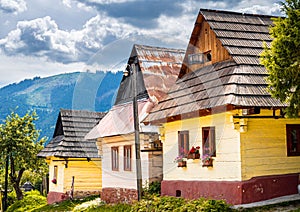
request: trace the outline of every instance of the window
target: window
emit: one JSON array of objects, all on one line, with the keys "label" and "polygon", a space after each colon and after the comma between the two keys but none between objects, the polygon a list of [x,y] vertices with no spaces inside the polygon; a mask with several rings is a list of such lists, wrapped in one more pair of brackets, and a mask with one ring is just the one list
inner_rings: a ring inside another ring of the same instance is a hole
[{"label": "window", "polygon": [[119,169],[119,151],[118,147],[113,147],[111,148],[112,162],[112,170],[114,171],[118,171]]},{"label": "window", "polygon": [[296,125],[286,125],[287,144],[287,155],[290,156],[300,156],[300,124]]},{"label": "window", "polygon": [[213,127],[203,127],[202,130],[202,147],[203,155],[207,155],[207,154],[211,156],[216,156],[216,152],[215,135],[215,128]]},{"label": "window", "polygon": [[178,155],[182,155],[184,156],[188,154],[189,148],[189,131],[179,131],[178,134]]},{"label": "window", "polygon": [[57,181],[58,168],[56,164],[54,167],[53,175],[53,179],[56,179]]},{"label": "window", "polygon": [[131,145],[126,145],[128,146],[124,146],[124,170],[127,171],[131,171],[131,160],[132,156]]}]

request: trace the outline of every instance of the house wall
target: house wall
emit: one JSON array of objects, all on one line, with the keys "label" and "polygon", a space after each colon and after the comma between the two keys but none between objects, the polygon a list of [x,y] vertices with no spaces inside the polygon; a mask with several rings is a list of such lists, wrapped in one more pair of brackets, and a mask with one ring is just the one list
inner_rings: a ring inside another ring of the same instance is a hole
[{"label": "house wall", "polygon": [[72,176],[74,176],[74,197],[79,197],[97,194],[101,194],[100,193],[102,186],[102,175],[101,162],[99,158],[96,159],[88,162],[87,160],[74,161],[77,159],[71,159],[68,163],[68,168],[65,168],[64,179],[64,192],[68,192],[71,190],[72,180]]},{"label": "house wall", "polygon": [[[136,172],[135,153],[134,136],[132,133],[131,135],[115,136],[110,137],[102,138],[102,142],[97,142],[98,149],[102,149],[101,151],[103,155],[102,170],[102,180],[103,178],[102,187],[102,199],[108,202],[129,202],[137,198],[136,185]],[[124,171],[123,151],[125,145],[132,145],[132,171]],[[149,180],[149,167],[148,152],[141,152],[140,156],[141,156],[142,173],[143,183]],[[111,147],[119,147],[119,171],[112,171],[111,151]],[[141,144],[143,141],[143,135],[141,135]],[[101,144],[101,147],[98,146]]]},{"label": "house wall", "polygon": [[[164,180],[181,180],[183,179],[187,181],[196,180],[206,180],[221,181],[225,180],[230,181],[241,180],[241,162],[240,153],[239,132],[233,129],[230,119],[231,113],[223,113],[212,116],[208,116],[167,123],[165,125],[163,148],[164,148],[164,158],[163,162],[164,172]],[[189,130],[189,144],[190,148],[193,146],[201,146],[200,152],[202,155],[202,127],[207,127],[209,126],[214,126],[216,135],[216,156],[213,163],[213,168],[202,167],[202,161],[198,159],[194,160],[191,159],[187,160],[187,168],[178,168],[176,163],[174,163],[174,159],[178,156],[178,131]]]},{"label": "house wall", "polygon": [[[241,140],[242,175],[243,182],[248,182],[252,181],[252,183],[244,184],[243,189],[244,193],[243,198],[243,202],[250,202],[273,198],[286,195],[297,194],[297,186],[299,182],[300,158],[299,156],[287,156],[286,124],[300,124],[300,119],[289,119],[281,118],[277,119],[271,118],[251,118],[243,120],[247,127],[245,132],[240,134]],[[261,110],[261,114],[253,116],[272,116],[273,110]]]},{"label": "house wall", "polygon": [[[253,118],[251,119],[246,119],[247,125],[247,132],[241,134],[242,172],[242,180],[248,180],[254,177],[260,176],[277,175],[299,173],[300,169],[300,156],[287,156],[286,126],[286,124],[300,124],[300,119],[289,119],[281,118],[277,119],[271,118]],[[272,116],[273,110],[261,110],[260,114],[255,116]]]},{"label": "house wall", "polygon": [[[224,199],[231,204],[240,204],[254,202],[297,193],[297,189],[300,166],[300,157],[287,157],[286,132],[286,124],[300,124],[300,119],[286,119],[282,118],[276,119],[272,117],[273,110],[261,109],[260,114],[250,116],[255,118],[248,118],[242,117],[242,110],[236,110],[229,112],[203,117],[167,123],[161,132],[164,143],[164,178],[162,184],[162,195],[181,196],[188,198],[208,197],[218,199]],[[171,161],[178,155],[177,136],[179,130],[189,130],[190,134],[190,146],[202,146],[201,141],[201,128],[207,126],[215,126],[216,136],[216,156],[213,162],[213,167],[202,167],[202,162],[199,160],[187,160],[187,168],[179,168]],[[275,114],[277,116],[281,115],[279,109]]]},{"label": "house wall", "polygon": [[[69,198],[69,194],[71,189],[72,177],[74,175],[74,197],[78,197],[97,194],[100,194],[101,189],[102,185],[102,180],[101,161],[93,161],[81,160],[69,158],[68,165],[67,169],[65,166],[66,162],[60,158],[52,157],[48,160],[49,168],[49,192],[47,198],[48,204],[61,201]],[[55,164],[58,167],[57,178],[56,177],[57,182],[55,185],[52,181],[54,178],[54,168]]]}]

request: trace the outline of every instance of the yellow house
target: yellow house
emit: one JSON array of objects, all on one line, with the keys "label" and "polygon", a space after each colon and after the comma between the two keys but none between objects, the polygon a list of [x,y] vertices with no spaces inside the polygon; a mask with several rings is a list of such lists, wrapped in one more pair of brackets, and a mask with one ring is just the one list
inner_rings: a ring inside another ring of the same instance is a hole
[{"label": "yellow house", "polygon": [[[103,155],[102,171],[102,199],[109,203],[122,202],[130,202],[137,199],[137,187],[135,146],[133,108],[132,100],[133,96],[132,86],[133,74],[128,76],[123,76],[116,99],[115,104],[95,128],[88,133],[85,138],[90,139],[98,139],[97,146],[99,150],[99,154]],[[147,116],[151,108],[160,100],[165,96],[168,90],[177,78],[179,73],[184,54],[184,50],[138,45],[134,45],[129,59],[128,64],[134,63],[137,70],[137,92],[139,119],[141,121]],[[162,164],[163,158],[161,144],[158,134],[159,131],[157,126],[145,125],[140,123],[140,131],[142,178],[143,183],[149,183],[155,181],[161,181],[163,173]]]},{"label": "yellow house", "polygon": [[[270,16],[246,14],[231,12],[200,9],[189,43],[179,77],[175,85],[168,91],[168,96],[152,109],[144,123],[160,125],[160,137],[162,141],[164,154],[163,167],[162,195],[181,196],[187,198],[207,197],[226,200],[232,204],[238,204],[249,203],[297,193],[297,188],[300,169],[300,119],[291,119],[285,118],[282,109],[286,106],[269,95],[265,79],[268,74],[266,69],[260,65],[259,58],[263,42],[269,45],[272,40],[269,35],[269,27],[272,23]],[[191,159],[191,149],[199,149],[200,159]],[[183,162],[173,161],[178,156],[184,157]]]},{"label": "yellow house", "polygon": [[61,109],[58,116],[53,138],[42,151],[38,153],[38,157],[44,157],[49,166],[49,192],[47,196],[48,204],[61,201],[72,197],[79,197],[97,194],[100,194],[102,186],[102,179],[101,158],[98,154],[95,140],[85,140],[84,137],[88,131],[92,129],[100,120],[105,114],[96,112],[73,110],[69,110]]}]

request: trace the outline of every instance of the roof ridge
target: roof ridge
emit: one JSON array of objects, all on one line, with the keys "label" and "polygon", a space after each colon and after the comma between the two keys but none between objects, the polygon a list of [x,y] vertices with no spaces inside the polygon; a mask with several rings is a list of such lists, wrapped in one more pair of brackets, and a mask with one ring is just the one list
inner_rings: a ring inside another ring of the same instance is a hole
[{"label": "roof ridge", "polygon": [[185,50],[180,48],[176,48],[164,47],[154,46],[146,45],[138,44],[134,44],[134,48],[138,49],[139,48],[150,49],[154,50],[152,49],[157,49],[161,51],[165,50],[166,51],[174,51],[185,52]]},{"label": "roof ridge", "polygon": [[225,10],[218,10],[212,9],[200,8],[199,13],[206,12],[222,13],[226,14],[239,15],[247,16],[260,17],[272,18],[272,17],[276,18],[277,17],[281,17],[279,16],[267,15],[265,14],[245,13],[233,11]]}]

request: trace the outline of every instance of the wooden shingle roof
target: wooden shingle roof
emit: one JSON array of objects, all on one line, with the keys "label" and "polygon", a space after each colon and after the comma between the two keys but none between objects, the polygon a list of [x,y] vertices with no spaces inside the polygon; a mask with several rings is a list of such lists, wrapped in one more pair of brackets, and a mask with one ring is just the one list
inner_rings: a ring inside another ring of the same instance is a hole
[{"label": "wooden shingle roof", "polygon": [[38,153],[38,157],[47,157],[52,156],[64,158],[99,158],[98,151],[96,145],[95,140],[88,140],[84,139],[84,136],[104,117],[105,113],[75,110],[69,110],[61,109],[59,113],[54,133],[53,138],[43,150]]},{"label": "wooden shingle roof", "polygon": [[180,76],[182,76],[170,90],[167,97],[154,107],[145,121],[147,122],[164,121],[176,116],[183,116],[196,112],[197,116],[203,114],[203,110],[230,106],[237,107],[251,107],[255,106],[269,108],[276,108],[286,106],[279,101],[273,98],[267,91],[267,83],[265,79],[268,75],[267,71],[259,62],[259,56],[263,49],[263,42],[269,45],[272,40],[269,34],[269,28],[272,23],[271,16],[257,15],[222,11],[208,10],[201,9],[192,34],[189,45],[194,45],[198,42],[197,35],[199,31],[200,21],[206,21],[215,34],[216,38],[220,40],[222,45],[228,52],[231,58],[227,60],[208,65],[187,74],[186,69],[182,68]]}]

